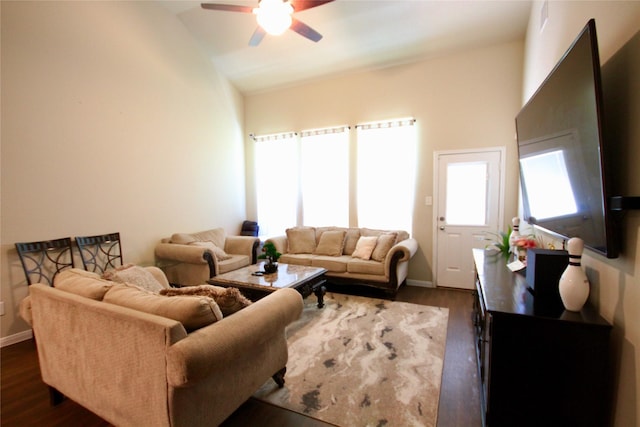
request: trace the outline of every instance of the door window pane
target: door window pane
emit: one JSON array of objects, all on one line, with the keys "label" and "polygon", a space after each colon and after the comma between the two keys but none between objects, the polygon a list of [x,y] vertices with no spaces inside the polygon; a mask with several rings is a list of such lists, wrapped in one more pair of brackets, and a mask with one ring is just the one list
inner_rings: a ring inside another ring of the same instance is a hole
[{"label": "door window pane", "polygon": [[445,218],[447,224],[454,225],[486,225],[487,198],[487,165],[484,161],[480,163],[462,163],[448,164],[447,169],[446,210]]}]

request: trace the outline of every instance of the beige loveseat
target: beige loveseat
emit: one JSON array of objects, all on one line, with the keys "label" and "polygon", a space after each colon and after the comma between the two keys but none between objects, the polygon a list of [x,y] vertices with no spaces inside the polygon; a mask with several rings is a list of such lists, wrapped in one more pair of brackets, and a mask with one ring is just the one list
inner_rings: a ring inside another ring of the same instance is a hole
[{"label": "beige loveseat", "polygon": [[[113,283],[83,270],[69,269],[57,275],[53,288],[43,284],[29,286],[30,315],[36,341],[43,382],[50,386],[54,396],[64,395],[116,426],[217,426],[224,420],[272,376],[279,381],[288,358],[285,327],[300,316],[303,300],[297,290],[283,289],[224,317],[213,299],[196,296],[167,296],[159,295],[126,283]],[[131,308],[141,306],[145,311]],[[165,278],[163,287],[169,286]]]},{"label": "beige loveseat", "polygon": [[227,236],[223,227],[195,233],[177,233],[168,238],[164,238],[155,248],[155,254],[158,264],[165,273],[170,283],[178,284],[183,286],[204,284],[211,277],[256,263],[257,252],[260,242],[259,238],[250,236]]},{"label": "beige loveseat", "polygon": [[330,284],[358,284],[382,289],[391,296],[395,296],[399,287],[407,278],[409,261],[417,250],[418,244],[406,231],[394,230],[377,230],[364,228],[317,227],[295,227],[286,230],[286,235],[270,238],[266,242],[272,242],[282,255],[279,259],[280,263],[303,265],[326,268],[328,271],[325,276]]}]

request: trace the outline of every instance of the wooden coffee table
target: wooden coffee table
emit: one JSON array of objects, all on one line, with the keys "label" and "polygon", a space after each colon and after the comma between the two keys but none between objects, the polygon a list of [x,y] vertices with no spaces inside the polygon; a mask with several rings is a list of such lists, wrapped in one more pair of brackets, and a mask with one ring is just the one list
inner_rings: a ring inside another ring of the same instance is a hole
[{"label": "wooden coffee table", "polygon": [[278,272],[270,274],[259,274],[264,271],[264,262],[256,264],[216,276],[208,280],[207,283],[218,286],[239,288],[249,299],[255,300],[259,299],[270,293],[282,288],[292,288],[296,290],[305,298],[314,292],[318,301],[317,306],[321,309],[324,305],[324,296],[326,292],[324,274],[328,271],[323,268],[278,263]]}]

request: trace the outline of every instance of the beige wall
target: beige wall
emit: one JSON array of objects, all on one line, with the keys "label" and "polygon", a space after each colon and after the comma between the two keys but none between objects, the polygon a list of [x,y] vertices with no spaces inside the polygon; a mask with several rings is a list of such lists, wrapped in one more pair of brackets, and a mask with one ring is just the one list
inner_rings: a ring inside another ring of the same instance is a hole
[{"label": "beige wall", "polygon": [[[640,196],[640,169],[636,166],[640,155],[640,37],[640,2],[578,2],[548,1],[549,21],[540,32],[540,10],[542,2],[533,3],[526,44],[523,102],[528,99],[551,70],[590,18],[595,18],[603,73],[604,94],[613,134],[617,137],[604,140],[608,144],[616,144],[622,162],[617,164],[615,170],[625,172],[620,178],[619,187],[627,195]],[[623,246],[621,258],[609,260],[586,250],[582,260],[591,284],[591,302],[597,306],[602,316],[614,325],[615,371],[615,384],[614,425],[622,427],[640,425],[640,393],[640,291],[640,211],[628,211],[622,221]]]},{"label": "beige wall", "polygon": [[177,18],[151,2],[1,2],[2,18],[1,265],[1,298],[5,303],[6,315],[1,318],[2,338],[27,330],[26,324],[16,315],[17,305],[28,289],[13,246],[15,242],[120,231],[125,262],[153,263],[153,248],[158,239],[178,231],[195,231],[221,226],[236,234],[245,215],[245,198],[242,96],[216,73]]},{"label": "beige wall", "polygon": [[[410,264],[409,280],[431,282],[433,275],[433,221],[432,206],[425,206],[425,196],[433,196],[433,151],[503,146],[507,147],[506,195],[505,218],[510,218],[517,213],[517,157],[514,118],[521,106],[521,83],[523,56],[523,42],[517,41],[410,64],[348,75],[281,90],[245,97],[246,133],[264,134],[346,124],[353,126],[361,122],[411,116],[416,118],[419,144],[418,169],[413,230],[409,230],[418,241],[420,249]],[[247,199],[248,217],[255,217],[255,178],[251,173],[253,166],[253,142],[247,138]],[[352,225],[356,225],[355,218],[351,218]]]}]

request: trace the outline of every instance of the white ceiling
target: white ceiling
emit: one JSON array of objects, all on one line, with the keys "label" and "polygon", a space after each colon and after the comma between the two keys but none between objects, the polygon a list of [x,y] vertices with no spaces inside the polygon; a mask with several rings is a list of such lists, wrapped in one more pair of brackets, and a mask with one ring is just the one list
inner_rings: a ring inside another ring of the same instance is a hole
[{"label": "white ceiling", "polygon": [[[293,15],[323,35],[323,39],[316,44],[289,30],[280,36],[267,35],[258,47],[249,47],[248,42],[256,27],[255,16],[251,14],[202,9],[199,1],[160,1],[162,5],[176,15],[202,47],[220,72],[226,76],[242,93],[249,94],[343,73],[382,67],[424,59],[458,51],[524,38],[532,2],[524,0],[337,0]],[[213,0],[207,2],[257,7],[259,1],[233,0]]]}]

